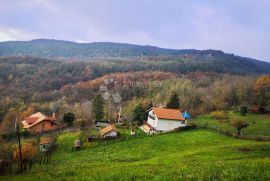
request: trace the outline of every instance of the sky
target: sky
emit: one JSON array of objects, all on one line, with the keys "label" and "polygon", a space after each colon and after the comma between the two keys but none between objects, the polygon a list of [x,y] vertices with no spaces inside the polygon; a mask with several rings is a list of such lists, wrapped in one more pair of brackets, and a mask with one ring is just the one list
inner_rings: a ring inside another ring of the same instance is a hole
[{"label": "sky", "polygon": [[21,40],[30,40],[40,38],[56,39],[80,42],[118,42],[145,45],[152,45],[166,48],[183,49],[217,49],[225,52],[266,61],[270,62],[270,0],[0,0],[0,41]]}]

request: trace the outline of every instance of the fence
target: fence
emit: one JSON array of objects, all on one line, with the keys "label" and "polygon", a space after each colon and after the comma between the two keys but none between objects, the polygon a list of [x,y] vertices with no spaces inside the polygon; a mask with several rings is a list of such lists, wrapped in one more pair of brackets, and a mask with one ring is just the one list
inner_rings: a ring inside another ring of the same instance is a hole
[{"label": "fence", "polygon": [[109,139],[99,139],[91,142],[91,148],[94,148],[100,146],[111,144],[118,142],[126,141],[130,140],[130,141],[143,138],[148,137],[154,136],[152,135],[136,135],[134,136],[118,137],[117,138]]},{"label": "fence", "polygon": [[207,125],[203,126],[202,127],[201,125],[197,127],[203,129],[208,129],[216,131],[227,136],[228,136],[241,139],[255,140],[260,141],[270,141],[270,136],[258,135],[252,134],[250,135],[246,134],[242,134],[238,135],[234,132],[228,131],[229,130],[224,130],[217,126],[216,125],[210,126]]}]

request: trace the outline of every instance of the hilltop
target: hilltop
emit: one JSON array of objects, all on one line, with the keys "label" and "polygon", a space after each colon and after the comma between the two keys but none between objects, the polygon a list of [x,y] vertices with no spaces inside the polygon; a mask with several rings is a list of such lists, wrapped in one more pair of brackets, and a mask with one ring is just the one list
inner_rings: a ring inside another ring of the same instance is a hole
[{"label": "hilltop", "polygon": [[[204,54],[208,51],[190,50],[183,50],[169,49],[161,48],[153,46],[145,46],[129,44],[124,43],[104,42],[83,43],[79,43],[67,41],[60,40],[42,39],[36,39],[29,41],[16,41],[0,42],[0,56],[19,56],[24,55],[40,57],[47,58],[75,58],[79,59],[88,58],[104,58],[113,57],[117,58],[124,57],[130,57],[153,56],[173,56],[189,54]],[[209,53],[220,54],[224,53],[220,51],[211,51]]]}]

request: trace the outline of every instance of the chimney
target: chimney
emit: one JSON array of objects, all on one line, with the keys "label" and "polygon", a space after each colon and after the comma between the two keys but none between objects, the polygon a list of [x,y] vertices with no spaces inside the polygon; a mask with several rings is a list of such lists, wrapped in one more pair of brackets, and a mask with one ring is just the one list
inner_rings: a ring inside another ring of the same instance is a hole
[{"label": "chimney", "polygon": [[55,118],[55,112],[53,112],[52,117]]}]

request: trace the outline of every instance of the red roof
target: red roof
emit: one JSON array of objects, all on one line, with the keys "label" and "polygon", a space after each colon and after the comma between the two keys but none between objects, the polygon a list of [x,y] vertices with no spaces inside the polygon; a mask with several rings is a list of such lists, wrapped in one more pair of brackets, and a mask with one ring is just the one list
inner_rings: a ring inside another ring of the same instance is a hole
[{"label": "red roof", "polygon": [[45,120],[56,121],[56,117],[45,117],[44,121]]},{"label": "red roof", "polygon": [[110,125],[100,130],[100,133],[102,136],[107,133],[113,130],[117,132],[118,132],[115,126],[114,125]]},{"label": "red roof", "polygon": [[153,108],[153,111],[156,116],[160,119],[178,120],[180,121],[185,120],[180,110],[173,109],[157,108]]},{"label": "red roof", "polygon": [[38,118],[39,120],[39,117],[28,117],[27,119],[26,117],[26,122],[29,124],[33,124]]},{"label": "red roof", "polygon": [[40,143],[38,144],[48,144],[54,142],[54,138],[46,137],[48,138],[42,138],[40,139]]}]

